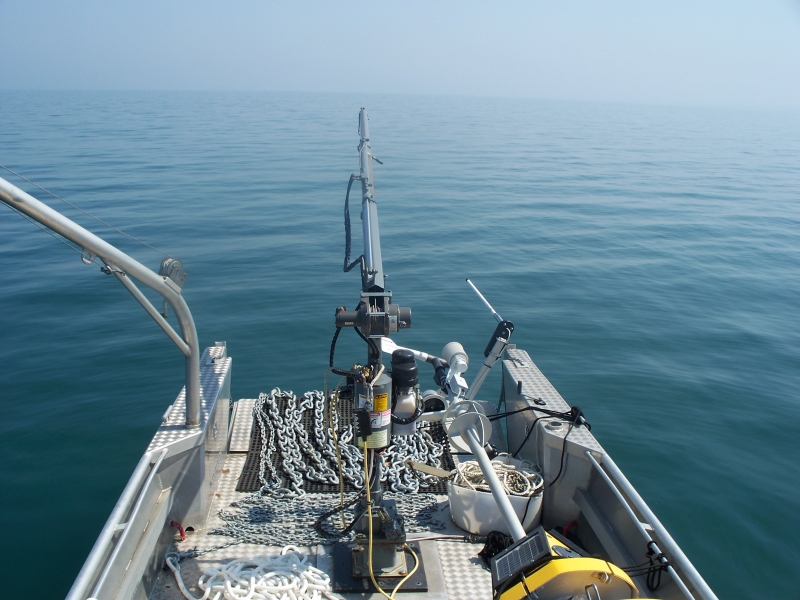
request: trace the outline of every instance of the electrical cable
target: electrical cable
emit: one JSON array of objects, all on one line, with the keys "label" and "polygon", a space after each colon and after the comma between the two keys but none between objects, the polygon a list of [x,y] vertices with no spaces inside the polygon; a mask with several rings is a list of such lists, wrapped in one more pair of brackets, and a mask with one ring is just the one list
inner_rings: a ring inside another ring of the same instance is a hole
[{"label": "electrical cable", "polygon": [[371,355],[373,359],[379,359],[381,354],[379,349],[374,341],[368,337],[357,327],[352,327],[356,332],[368,345],[370,349]]},{"label": "electrical cable", "polygon": [[354,527],[365,511],[360,511],[353,519],[350,524],[345,526],[343,530],[337,530],[329,531],[323,527],[324,522],[338,511],[344,512],[346,509],[351,507],[361,500],[361,494],[358,494],[355,498],[346,504],[342,503],[338,506],[325,512],[315,521],[314,526],[315,530],[319,533],[321,537],[332,539],[339,539],[345,537]]},{"label": "electrical cable", "polygon": [[360,179],[360,177],[352,174],[348,183],[344,208],[344,215],[346,242],[343,272],[348,272],[353,269],[356,264],[361,264],[363,273],[363,268],[364,258],[363,254],[356,259],[351,263],[349,263],[351,250],[351,229],[349,209],[349,196],[353,182]]},{"label": "electrical cable", "polygon": [[363,375],[359,370],[355,368],[349,371],[339,368],[334,366],[334,360],[336,343],[342,327],[337,327],[331,343],[329,359],[329,371],[342,377],[352,378],[361,382],[365,382]]},{"label": "electrical cable", "polygon": [[332,370],[334,367],[334,359],[336,343],[339,335],[341,331],[341,327],[337,327],[332,340],[330,348],[329,362],[329,366]]},{"label": "electrical cable", "polygon": [[[372,561],[373,537],[373,526],[372,503],[370,492],[370,486],[368,482],[366,487],[367,491],[367,504],[369,536],[368,539],[368,565],[370,578],[376,590],[389,600],[395,600],[395,595],[406,581],[412,577],[419,567],[419,559],[411,547],[406,543],[403,544],[403,548],[411,553],[415,561],[415,567],[396,585],[391,594],[387,594],[379,585],[376,580],[374,575]],[[364,457],[365,479],[369,482],[370,478],[370,469],[367,468],[368,460],[368,449],[365,442],[364,449]]]},{"label": "electrical cable", "polygon": [[516,458],[519,453],[527,442],[533,432],[538,421],[545,417],[537,417],[533,422],[527,432],[523,440],[515,452],[511,453],[512,458]]},{"label": "electrical cable", "polygon": [[558,473],[554,479],[550,482],[549,486],[553,486],[560,477],[563,471],[566,461],[566,453],[565,451],[567,438],[573,429],[575,424],[574,422],[571,422],[569,426],[568,430],[563,439],[562,444],[561,457],[560,468]]}]

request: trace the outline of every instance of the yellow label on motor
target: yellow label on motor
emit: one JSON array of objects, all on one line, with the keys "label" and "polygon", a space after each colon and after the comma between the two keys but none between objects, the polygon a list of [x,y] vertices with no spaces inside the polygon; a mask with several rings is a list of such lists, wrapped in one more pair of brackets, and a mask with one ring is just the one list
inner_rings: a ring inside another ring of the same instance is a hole
[{"label": "yellow label on motor", "polygon": [[388,393],[383,393],[381,394],[377,394],[374,396],[373,407],[373,411],[378,412],[383,412],[388,410]]}]

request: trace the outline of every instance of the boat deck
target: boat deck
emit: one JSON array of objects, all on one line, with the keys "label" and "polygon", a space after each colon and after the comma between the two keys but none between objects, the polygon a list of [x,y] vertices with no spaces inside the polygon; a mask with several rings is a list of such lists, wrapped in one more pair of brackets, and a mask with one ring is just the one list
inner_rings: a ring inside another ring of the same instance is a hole
[{"label": "boat deck", "polygon": [[[236,492],[237,483],[245,463],[247,454],[241,451],[247,447],[243,440],[249,438],[250,428],[246,415],[251,415],[252,410],[247,410],[247,401],[241,401],[241,406],[235,406],[230,448],[241,450],[226,456],[211,509],[207,528],[202,531],[189,531],[185,541],[175,540],[170,551],[185,552],[195,549],[202,554],[193,558],[184,558],[180,563],[182,578],[190,593],[198,598],[204,596],[197,583],[205,568],[218,568],[234,559],[258,556],[277,556],[282,547],[254,544],[236,543],[235,539],[210,532],[224,525],[219,512],[235,510],[232,504],[252,495],[248,492]],[[419,542],[428,583],[428,591],[423,593],[401,592],[397,596],[438,599],[484,600],[492,597],[491,576],[478,555],[484,544],[452,540],[424,540]],[[451,520],[447,495],[437,495],[438,506],[434,519],[444,525],[445,529],[431,529],[430,533],[418,532],[408,535],[409,541],[430,536],[453,535],[466,535]],[[179,600],[183,598],[172,572],[165,568],[158,576],[151,600]],[[298,546],[310,558],[310,562],[333,578],[333,545]],[[365,593],[333,594],[342,598],[378,599],[383,597],[365,579]],[[330,494],[332,507],[338,501],[338,495]],[[494,443],[503,446],[502,440],[493,438]]]}]

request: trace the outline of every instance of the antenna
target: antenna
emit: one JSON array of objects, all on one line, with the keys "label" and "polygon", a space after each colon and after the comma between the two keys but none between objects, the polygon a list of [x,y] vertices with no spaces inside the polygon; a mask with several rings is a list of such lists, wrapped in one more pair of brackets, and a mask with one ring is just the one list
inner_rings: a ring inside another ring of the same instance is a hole
[{"label": "antenna", "polygon": [[480,298],[486,306],[492,313],[497,322],[499,323],[503,321],[502,317],[498,314],[492,306],[478,289],[471,281],[468,277],[466,281]]}]

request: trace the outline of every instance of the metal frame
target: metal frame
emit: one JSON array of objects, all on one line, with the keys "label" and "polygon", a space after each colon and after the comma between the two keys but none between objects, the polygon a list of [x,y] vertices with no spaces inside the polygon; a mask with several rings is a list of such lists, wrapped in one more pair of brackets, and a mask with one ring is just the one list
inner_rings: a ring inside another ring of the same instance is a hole
[{"label": "metal frame", "polygon": [[[199,363],[200,351],[196,328],[190,311],[177,286],[167,277],[160,276],[134,259],[97,236],[4,179],[0,177],[0,199],[16,210],[30,217],[56,233],[80,246],[84,253],[101,259],[108,272],[112,273],[145,309],[185,356],[186,416],[185,425],[188,430],[198,428],[200,421],[200,368]],[[177,333],[152,305],[133,282],[132,278],[151,288],[163,297],[172,306],[180,325],[181,335]]]},{"label": "metal frame", "polygon": [[640,521],[636,511],[645,519],[659,540],[660,548],[668,555],[671,562],[678,566],[683,576],[694,589],[694,594],[690,591],[682,579],[671,565],[666,568],[676,584],[688,599],[717,600],[717,597],[668,532],[608,454],[602,454],[602,467],[591,451],[585,451],[586,455],[596,470],[609,486],[645,540],[653,541],[644,524]]},{"label": "metal frame", "polygon": [[227,441],[232,358],[228,357],[222,342],[207,350],[200,361],[205,391],[203,399],[203,417],[199,429],[175,429],[176,424],[163,423],[132,475],[67,595],[67,600],[148,598],[158,573],[163,565],[163,557],[176,532],[167,525],[173,520],[196,530],[204,529],[207,525],[221,463],[220,458],[226,453]]}]

